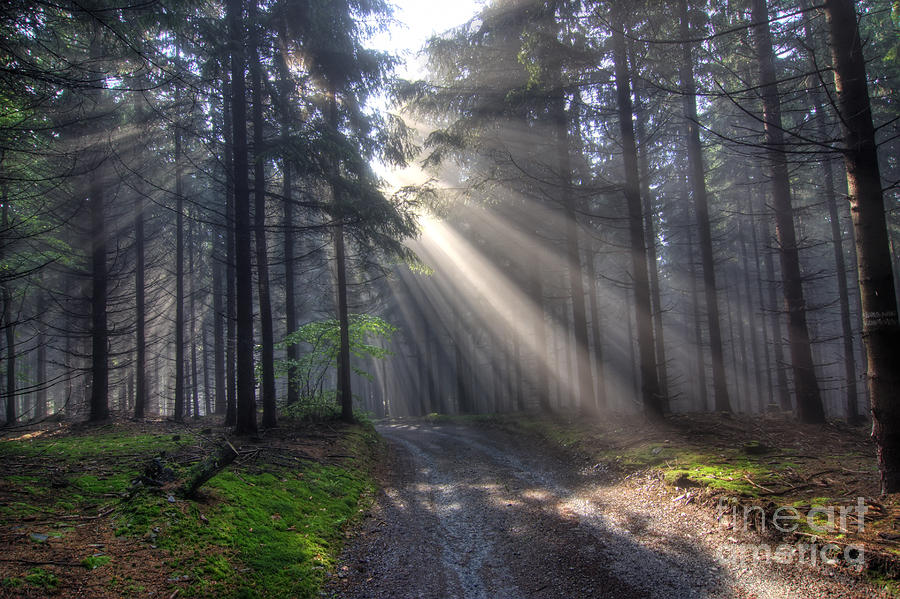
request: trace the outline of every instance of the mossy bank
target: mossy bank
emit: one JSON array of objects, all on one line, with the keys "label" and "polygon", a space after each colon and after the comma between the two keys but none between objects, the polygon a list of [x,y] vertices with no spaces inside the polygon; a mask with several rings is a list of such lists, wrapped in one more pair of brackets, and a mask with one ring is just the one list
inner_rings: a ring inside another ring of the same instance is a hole
[{"label": "mossy bank", "polygon": [[78,596],[88,590],[93,597],[173,596],[236,599],[314,598],[334,564],[348,528],[368,506],[375,492],[372,471],[381,450],[377,434],[369,424],[348,426],[330,422],[272,431],[255,440],[232,440],[240,454],[237,460],[206,483],[194,498],[181,497],[173,483],[160,486],[134,483],[154,461],[171,473],[180,478],[224,441],[221,432],[185,428],[163,432],[116,427],[50,433],[0,442],[0,457],[8,466],[0,479],[0,511],[4,533],[3,552],[12,558],[0,565],[0,597]]}]

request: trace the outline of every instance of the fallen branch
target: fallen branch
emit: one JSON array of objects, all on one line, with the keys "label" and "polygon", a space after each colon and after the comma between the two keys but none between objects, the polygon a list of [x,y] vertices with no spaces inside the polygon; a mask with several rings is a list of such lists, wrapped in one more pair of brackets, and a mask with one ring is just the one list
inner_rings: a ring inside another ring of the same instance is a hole
[{"label": "fallen branch", "polygon": [[230,464],[240,455],[230,442],[226,440],[216,453],[192,468],[187,479],[179,488],[179,494],[185,497],[193,497],[200,488],[213,477]]},{"label": "fallen branch", "polygon": [[51,565],[74,568],[80,566],[80,564],[69,562],[50,561],[40,560],[32,560],[16,558],[0,558],[0,562],[14,563],[18,563],[37,566],[42,565]]},{"label": "fallen branch", "polygon": [[748,475],[744,475],[744,479],[753,486],[766,492],[770,494],[776,494],[773,490],[756,483]]},{"label": "fallen branch", "polygon": [[116,506],[113,505],[101,511],[97,514],[92,516],[80,515],[62,516],[58,516],[57,519],[62,520],[94,520],[102,518],[114,511]]}]

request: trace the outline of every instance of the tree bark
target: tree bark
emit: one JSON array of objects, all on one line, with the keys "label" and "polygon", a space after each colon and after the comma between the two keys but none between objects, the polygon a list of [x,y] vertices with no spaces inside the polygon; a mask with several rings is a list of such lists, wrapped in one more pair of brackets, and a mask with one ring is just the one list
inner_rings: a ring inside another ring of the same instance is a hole
[{"label": "tree bark", "polygon": [[[859,420],[856,363],[851,322],[846,264],[844,254],[844,245],[834,179],[834,160],[830,154],[825,154],[822,163],[822,171],[824,178],[822,183],[831,227],[832,246],[835,263],[835,277],[838,291],[843,350],[843,360],[846,389],[846,419],[853,424]],[[822,90],[816,88],[817,81],[811,77],[810,98],[818,123],[820,138],[826,139],[830,138]],[[813,50],[819,46],[820,37],[815,34],[810,24],[810,19],[804,19],[804,32],[811,54],[811,66],[817,66]],[[804,10],[808,9],[809,1],[803,0],[800,5]]]},{"label": "tree bark", "polygon": [[[5,330],[7,356],[6,357],[6,387],[5,410],[5,426],[13,426],[17,421],[16,398],[16,361],[15,324],[13,320],[13,315],[11,281],[6,279],[3,283],[2,294],[3,298],[3,323]],[[10,232],[9,217],[9,208],[8,191],[4,183],[3,192],[2,219],[2,227],[4,232]]]},{"label": "tree bark", "polygon": [[225,90],[223,107],[225,150],[226,185],[225,250],[225,311],[226,333],[225,355],[226,375],[226,404],[224,426],[232,426],[236,424],[237,414],[236,358],[237,350],[236,323],[236,297],[235,238],[234,231],[235,215],[234,204],[235,194],[234,183],[235,179],[233,134],[234,122],[231,111],[232,87],[229,80],[224,86]]},{"label": "tree bark", "polygon": [[200,324],[201,336],[202,366],[204,406],[204,415],[208,416],[213,413],[212,396],[210,392],[211,388],[210,381],[208,327],[204,318]]},{"label": "tree bark", "polygon": [[856,238],[860,292],[863,316],[863,339],[867,352],[867,380],[873,420],[873,434],[883,493],[900,492],[900,405],[895,398],[900,385],[900,333],[892,261],[873,120],[868,92],[864,57],[853,3],[848,0],[825,0],[825,11],[830,30],[830,39],[841,126],[844,139],[844,152],[851,212]]},{"label": "tree bark", "polygon": [[[782,332],[782,311],[779,307],[777,296],[777,283],[775,270],[774,249],[768,246],[764,255],[764,259],[768,284],[768,302],[772,317],[773,339],[776,379],[776,392],[778,396],[778,403],[782,411],[788,411],[792,410],[787,373],[788,366],[785,359],[784,348],[784,338]],[[771,232],[767,223],[763,222],[763,236],[770,244],[773,240]]]},{"label": "tree bark", "polygon": [[697,398],[697,406],[702,412],[714,408],[714,406],[709,406],[707,372],[703,347],[701,297],[698,288],[693,233],[692,227],[687,227],[690,285],[695,349]]},{"label": "tree bark", "polygon": [[595,371],[595,378],[597,385],[597,405],[599,410],[605,410],[608,406],[606,387],[603,346],[603,337],[600,316],[600,309],[597,285],[596,260],[594,244],[592,239],[588,244],[586,255],[588,283],[588,294],[591,306],[591,331],[594,351],[593,360]]},{"label": "tree bark", "polygon": [[109,416],[108,401],[108,375],[109,339],[107,319],[108,275],[106,259],[106,234],[103,183],[100,171],[104,166],[96,164],[91,174],[90,191],[92,288],[91,307],[92,377],[89,420],[95,422],[106,420]]},{"label": "tree bark", "polygon": [[772,183],[772,199],[782,272],[783,289],[788,318],[788,332],[798,417],[802,422],[813,423],[824,422],[825,416],[814,366],[802,287],[802,280],[792,204],[787,158],[785,154],[780,102],[766,0],[752,0],[752,14],[755,25],[754,38],[760,74],[766,149]]},{"label": "tree bark", "polygon": [[[463,414],[471,413],[471,402],[468,389],[466,371],[467,371],[465,359],[463,355],[463,350],[461,346],[462,340],[453,338],[455,365],[457,393],[457,407],[458,413]],[[461,326],[457,326],[457,335],[461,337],[466,334]]]},{"label": "tree bark", "polygon": [[229,0],[227,7],[231,53],[233,143],[234,191],[235,281],[236,324],[237,332],[237,355],[236,378],[237,388],[235,429],[237,434],[248,434],[257,432],[255,389],[255,375],[253,363],[254,346],[252,293],[250,204],[245,70],[245,50],[243,40],[244,25],[242,0]]},{"label": "tree bark", "polygon": [[339,326],[339,343],[337,396],[341,407],[341,419],[347,422],[354,422],[351,383],[348,303],[345,246],[343,224],[339,221],[334,228],[334,241],[337,281],[337,302]]},{"label": "tree bark", "polygon": [[[654,334],[654,344],[661,399],[664,411],[668,412],[668,374],[667,369],[660,286],[656,244],[657,240],[653,202],[650,186],[650,172],[648,148],[649,142],[646,130],[647,117],[641,94],[643,90],[635,78],[633,88],[635,119],[634,123],[638,154],[638,167],[645,225],[645,236],[647,243],[647,255]],[[632,69],[637,69],[633,45],[630,54]]]},{"label": "tree bark", "polygon": [[262,427],[273,428],[277,425],[276,408],[276,393],[274,367],[274,336],[270,292],[267,243],[265,228],[265,164],[263,156],[264,145],[261,66],[259,55],[259,32],[260,26],[257,20],[257,0],[250,0],[248,19],[250,30],[249,61],[251,81],[254,161],[254,235],[255,239],[259,313],[261,340],[262,401],[263,409]]},{"label": "tree bark", "polygon": [[587,323],[585,307],[585,296],[583,270],[580,255],[579,228],[577,219],[576,200],[572,188],[572,174],[568,126],[569,122],[565,109],[565,98],[564,89],[560,88],[553,99],[553,115],[554,121],[558,176],[560,180],[561,203],[564,208],[566,253],[569,284],[573,307],[573,328],[575,343],[574,353],[576,384],[575,388],[577,396],[572,398],[583,414],[594,414],[597,408],[591,370]]},{"label": "tree bark", "polygon": [[654,353],[651,307],[644,222],[637,162],[637,152],[633,124],[633,112],[630,87],[630,79],[624,35],[617,27],[613,32],[613,40],[617,102],[622,140],[625,177],[624,193],[627,203],[632,261],[632,272],[635,297],[634,309],[637,331],[642,400],[646,414],[652,418],[660,418],[663,414],[663,402],[661,398]]},{"label": "tree bark", "polygon": [[534,248],[530,248],[532,267],[527,275],[528,281],[528,292],[535,307],[534,312],[534,321],[532,325],[532,333],[535,338],[535,347],[538,348],[534,356],[536,368],[534,375],[539,410],[549,414],[552,410],[550,402],[550,386],[549,375],[550,365],[549,342],[551,333],[547,325],[543,283],[542,278],[543,269],[540,249],[536,244]]},{"label": "tree bark", "polygon": [[177,423],[183,420],[185,409],[184,401],[185,397],[184,383],[185,379],[184,365],[185,361],[184,350],[184,268],[183,195],[184,191],[183,182],[182,149],[181,130],[176,122],[174,134],[174,142],[176,213],[176,283],[175,306],[176,311],[175,322],[175,380],[174,419]]},{"label": "tree bark", "polygon": [[753,304],[753,293],[751,279],[751,272],[749,255],[747,249],[746,222],[752,212],[752,202],[748,201],[745,206],[748,213],[740,216],[738,237],[739,239],[740,255],[744,292],[743,298],[747,317],[750,336],[750,345],[752,353],[753,375],[755,406],[757,412],[761,413],[765,411],[765,404],[762,400],[762,370],[760,364],[760,350],[758,340],[758,326],[756,314]]},{"label": "tree bark", "polygon": [[136,262],[135,271],[135,295],[136,335],[135,394],[134,415],[135,419],[144,419],[147,403],[146,356],[146,334],[145,261],[144,198],[140,191],[136,196],[134,221]]},{"label": "tree bark", "polygon": [[[766,403],[761,407],[762,411],[768,411],[775,400],[775,395],[773,370],[771,362],[771,348],[768,335],[769,327],[766,316],[766,302],[763,281],[763,259],[758,237],[756,219],[756,205],[751,192],[750,197],[749,208],[752,251],[755,261],[756,287],[762,337],[763,356],[761,366],[766,370]],[[777,342],[777,338],[773,338],[773,345]]]},{"label": "tree bark", "polygon": [[204,484],[230,464],[238,457],[238,453],[232,445],[226,441],[224,445],[220,446],[216,453],[192,467],[188,473],[188,477],[179,488],[179,494],[184,497],[190,498],[195,497],[196,493]]},{"label": "tree bark", "polygon": [[214,414],[224,414],[226,410],[225,371],[225,338],[223,290],[223,271],[220,235],[216,234],[214,243],[213,268],[213,325],[214,347],[214,385],[215,389],[214,408]]},{"label": "tree bark", "polygon": [[[686,121],[689,168],[688,172],[694,203],[701,258],[713,380],[713,396],[716,411],[731,411],[724,362],[713,250],[709,208],[696,102],[696,87],[693,71],[692,47],[687,43],[683,43],[679,74],[683,96],[683,110]],[[681,37],[686,40],[691,38],[686,0],[679,0]]]},{"label": "tree bark", "polygon": [[[860,418],[857,384],[857,370],[850,313],[849,292],[842,234],[835,187],[832,158],[828,156],[823,163],[823,183],[831,228],[832,246],[835,263],[835,275],[838,292],[842,338],[844,375],[846,387],[846,419],[852,423],[857,422]],[[817,113],[821,113],[823,107],[817,106]]]},{"label": "tree bark", "polygon": [[191,342],[190,346],[192,407],[192,417],[196,419],[200,418],[199,399],[199,391],[197,367],[197,352],[198,342],[196,328],[196,313],[195,306],[197,289],[196,284],[194,251],[195,247],[194,238],[195,233],[194,220],[189,213],[188,242],[188,275],[190,279],[190,284],[188,296],[189,306],[190,338]]},{"label": "tree bark", "polygon": [[[344,201],[339,183],[337,179],[340,175],[338,166],[334,165],[331,175],[334,207],[333,244],[335,253],[336,289],[336,304],[339,327],[339,346],[337,372],[337,399],[341,408],[341,418],[346,422],[354,422],[351,382],[348,301],[345,244],[342,205]],[[330,89],[328,101],[329,101],[330,123],[335,135],[339,134],[337,103],[335,89]]]},{"label": "tree bark", "polygon": [[[296,305],[296,292],[294,254],[294,234],[293,230],[294,220],[292,197],[292,176],[290,160],[285,155],[282,159],[283,185],[283,217],[284,239],[283,243],[285,278],[285,325],[287,334],[295,332],[298,328]],[[290,406],[300,400],[298,390],[292,381],[296,373],[294,369],[289,369],[288,376],[287,402]],[[296,361],[300,355],[296,344],[291,344],[286,347],[286,356],[289,361]],[[283,137],[287,142],[287,117],[283,126]]]}]

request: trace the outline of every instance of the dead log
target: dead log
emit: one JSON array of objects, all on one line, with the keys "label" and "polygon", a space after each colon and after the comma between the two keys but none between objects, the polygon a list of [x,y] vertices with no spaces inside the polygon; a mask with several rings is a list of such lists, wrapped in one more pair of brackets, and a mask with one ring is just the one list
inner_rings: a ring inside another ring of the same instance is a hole
[{"label": "dead log", "polygon": [[184,483],[179,488],[179,494],[184,497],[193,497],[196,493],[204,484],[234,461],[238,457],[239,453],[227,440],[217,451],[217,452],[191,468]]}]

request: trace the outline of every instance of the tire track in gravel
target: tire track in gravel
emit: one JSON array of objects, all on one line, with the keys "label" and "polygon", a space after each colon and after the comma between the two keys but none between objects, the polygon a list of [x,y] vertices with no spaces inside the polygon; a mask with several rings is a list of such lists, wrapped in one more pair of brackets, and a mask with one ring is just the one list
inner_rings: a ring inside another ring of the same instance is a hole
[{"label": "tire track in gravel", "polygon": [[878,593],[832,571],[783,567],[779,564],[735,565],[716,557],[721,546],[737,542],[736,532],[720,530],[708,509],[673,505],[669,497],[635,483],[625,484],[595,469],[582,470],[547,448],[504,432],[452,424],[397,422],[377,427],[392,447],[389,469],[374,509],[344,553],[341,567],[325,595],[349,599],[426,598],[497,599],[568,597],[651,598],[655,599],[877,597]]}]

